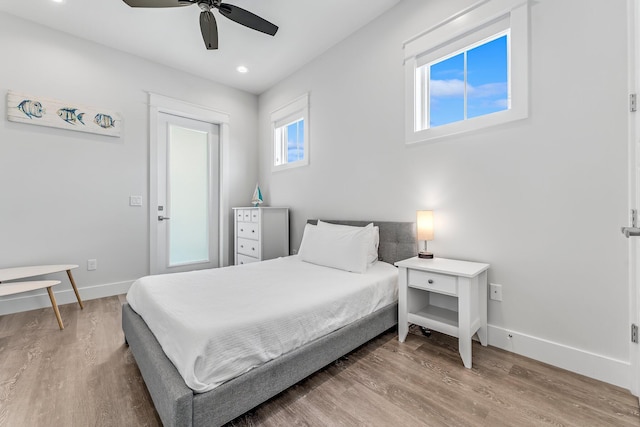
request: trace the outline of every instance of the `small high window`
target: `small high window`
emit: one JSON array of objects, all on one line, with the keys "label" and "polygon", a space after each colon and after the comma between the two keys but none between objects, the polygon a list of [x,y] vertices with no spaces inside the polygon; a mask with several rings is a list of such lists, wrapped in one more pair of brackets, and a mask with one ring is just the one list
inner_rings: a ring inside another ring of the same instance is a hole
[{"label": "small high window", "polygon": [[421,91],[421,95],[429,98],[421,101],[427,108],[421,109],[423,116],[419,117],[421,129],[431,128],[509,109],[509,90],[508,33],[498,35],[488,41],[484,41],[450,57],[419,67],[417,72],[426,87]]},{"label": "small high window", "polygon": [[405,43],[406,95],[406,143],[413,143],[474,130],[527,117],[528,97],[528,46],[527,1],[514,2],[510,0],[490,0],[471,7],[451,17]]},{"label": "small high window", "polygon": [[273,171],[307,165],[309,161],[309,138],[308,134],[309,118],[308,93],[273,112],[271,116],[273,140]]}]

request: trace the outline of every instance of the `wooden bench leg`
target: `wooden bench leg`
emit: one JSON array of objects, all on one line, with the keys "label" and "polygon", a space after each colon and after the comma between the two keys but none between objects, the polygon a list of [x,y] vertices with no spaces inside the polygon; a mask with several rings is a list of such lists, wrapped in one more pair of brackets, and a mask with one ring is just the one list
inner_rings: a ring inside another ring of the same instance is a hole
[{"label": "wooden bench leg", "polygon": [[52,287],[47,287],[47,289],[51,302],[54,311],[59,325],[59,328],[63,331],[64,327],[59,311],[54,294],[52,290]]},{"label": "wooden bench leg", "polygon": [[73,288],[78,302],[82,310],[84,308],[83,305],[83,303],[80,296],[74,280],[72,275],[71,270],[66,270],[68,276]]}]

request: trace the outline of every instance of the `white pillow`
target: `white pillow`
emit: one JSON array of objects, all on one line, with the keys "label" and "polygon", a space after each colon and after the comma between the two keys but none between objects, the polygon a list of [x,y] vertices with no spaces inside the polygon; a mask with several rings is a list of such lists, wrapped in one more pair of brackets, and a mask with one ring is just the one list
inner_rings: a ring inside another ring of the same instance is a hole
[{"label": "white pillow", "polygon": [[319,265],[330,267],[352,272],[363,273],[367,268],[367,254],[371,239],[372,229],[372,224],[366,227],[357,228],[348,230],[346,229],[329,227],[323,228],[308,224],[306,224],[299,252],[300,258],[304,261]]},{"label": "white pillow", "polygon": [[[378,259],[379,237],[379,226],[373,226],[373,223],[369,223],[367,227],[372,226],[371,240],[368,246],[367,261],[369,266],[376,262]],[[360,227],[344,225],[336,224],[329,223],[318,220],[317,223],[320,228],[326,228],[330,227],[337,228],[341,228],[346,230],[353,229],[361,229],[366,227]]]}]

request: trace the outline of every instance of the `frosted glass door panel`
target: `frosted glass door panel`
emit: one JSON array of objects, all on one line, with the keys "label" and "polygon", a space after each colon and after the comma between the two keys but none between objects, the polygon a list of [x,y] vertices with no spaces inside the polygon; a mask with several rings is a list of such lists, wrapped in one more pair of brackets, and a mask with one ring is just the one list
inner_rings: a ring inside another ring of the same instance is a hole
[{"label": "frosted glass door panel", "polygon": [[157,195],[151,211],[151,219],[155,224],[150,231],[152,275],[219,267],[219,253],[219,224],[219,169],[219,142],[220,128],[214,124],[164,113],[159,113],[157,127],[158,131],[152,156],[155,160],[156,172],[151,174],[151,191]]},{"label": "frosted glass door panel", "polygon": [[169,175],[169,202],[171,218],[169,225],[169,266],[200,262],[209,260],[209,178],[210,171],[208,147],[208,134],[201,131],[170,125],[169,134]]}]

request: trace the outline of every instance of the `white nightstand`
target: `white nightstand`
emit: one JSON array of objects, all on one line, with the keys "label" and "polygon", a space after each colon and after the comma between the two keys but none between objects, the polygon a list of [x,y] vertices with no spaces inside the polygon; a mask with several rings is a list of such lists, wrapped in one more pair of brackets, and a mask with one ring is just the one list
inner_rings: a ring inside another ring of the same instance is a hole
[{"label": "white nightstand", "polygon": [[472,368],[472,336],[477,332],[478,338],[483,346],[487,346],[487,272],[489,264],[462,261],[442,258],[424,259],[416,257],[394,263],[399,269],[399,341],[404,342],[407,335],[409,322],[426,328],[457,337],[459,341],[459,352],[466,368]]}]

